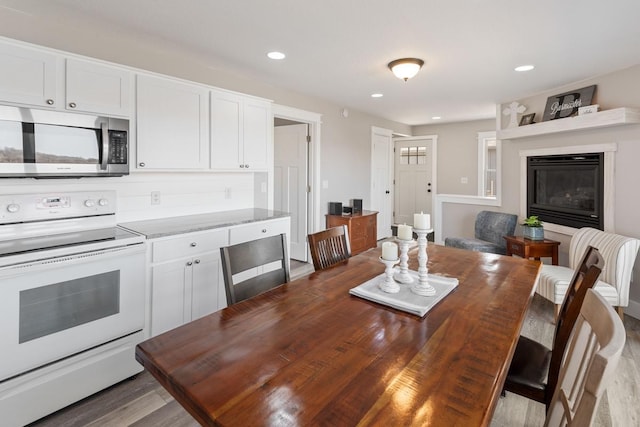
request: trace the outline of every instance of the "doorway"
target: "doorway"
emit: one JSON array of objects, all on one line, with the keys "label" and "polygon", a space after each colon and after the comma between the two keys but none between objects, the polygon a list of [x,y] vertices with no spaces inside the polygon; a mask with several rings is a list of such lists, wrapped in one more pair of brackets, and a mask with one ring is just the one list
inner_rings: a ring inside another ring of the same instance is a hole
[{"label": "doorway", "polygon": [[395,190],[394,205],[394,224],[413,224],[413,214],[421,212],[428,213],[433,217],[433,198],[436,192],[436,185],[435,181],[436,173],[436,136],[419,136],[417,137],[407,137],[395,138],[394,161]]},{"label": "doorway", "polygon": [[307,246],[306,242],[307,230],[307,220],[308,202],[307,198],[308,180],[308,154],[307,145],[310,138],[308,124],[275,118],[274,123],[274,209],[290,213],[291,227],[289,236],[290,250],[290,258],[305,262],[307,261]]},{"label": "doorway", "polygon": [[290,249],[290,258],[306,263],[310,260],[307,242],[307,235],[320,229],[320,215],[317,211],[319,204],[319,191],[320,137],[321,115],[319,114],[275,104],[272,107],[274,119],[274,171],[271,175],[270,186],[273,190],[272,209],[289,212],[291,216]]}]

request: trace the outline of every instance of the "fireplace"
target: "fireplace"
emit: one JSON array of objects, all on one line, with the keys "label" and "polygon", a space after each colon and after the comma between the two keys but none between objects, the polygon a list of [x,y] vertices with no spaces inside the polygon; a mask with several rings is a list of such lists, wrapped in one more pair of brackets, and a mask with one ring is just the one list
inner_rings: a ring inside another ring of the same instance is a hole
[{"label": "fireplace", "polygon": [[570,154],[527,157],[527,215],[537,215],[542,221],[575,228],[590,227],[604,230],[604,153],[581,154]]}]

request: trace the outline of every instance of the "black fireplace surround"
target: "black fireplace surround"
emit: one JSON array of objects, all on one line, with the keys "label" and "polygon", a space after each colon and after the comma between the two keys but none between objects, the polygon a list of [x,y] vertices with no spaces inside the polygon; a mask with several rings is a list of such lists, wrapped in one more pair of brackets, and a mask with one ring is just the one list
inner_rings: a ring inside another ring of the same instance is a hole
[{"label": "black fireplace surround", "polygon": [[527,157],[527,216],[536,215],[543,221],[575,228],[591,227],[603,230],[604,226],[603,214],[604,160],[604,153],[542,156]]}]

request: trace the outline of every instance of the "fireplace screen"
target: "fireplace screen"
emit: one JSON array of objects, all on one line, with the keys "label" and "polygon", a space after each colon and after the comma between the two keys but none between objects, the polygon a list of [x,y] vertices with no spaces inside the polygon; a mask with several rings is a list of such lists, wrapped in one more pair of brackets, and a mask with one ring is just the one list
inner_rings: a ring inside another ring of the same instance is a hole
[{"label": "fireplace screen", "polygon": [[537,215],[544,221],[576,228],[589,227],[603,229],[603,153],[563,155],[528,157],[527,190],[527,215]]}]

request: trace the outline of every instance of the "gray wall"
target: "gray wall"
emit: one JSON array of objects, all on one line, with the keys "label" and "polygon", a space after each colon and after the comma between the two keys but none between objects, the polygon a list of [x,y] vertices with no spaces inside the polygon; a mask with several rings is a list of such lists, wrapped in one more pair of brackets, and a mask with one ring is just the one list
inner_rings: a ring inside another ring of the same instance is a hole
[{"label": "gray wall", "polygon": [[79,21],[73,29],[61,26],[54,20],[44,20],[24,14],[14,13],[0,8],[0,35],[18,40],[168,75],[270,99],[278,104],[322,114],[322,142],[320,178],[328,181],[329,188],[321,191],[320,215],[326,213],[328,201],[348,201],[353,198],[363,198],[366,207],[370,201],[370,163],[371,125],[410,135],[410,126],[351,110],[348,119],[340,115],[341,109],[349,106],[340,105],[270,85],[260,80],[243,77],[240,73],[234,74],[222,72],[207,63],[206,58],[186,53],[170,41],[152,39],[125,33],[105,33],[89,22]]},{"label": "gray wall", "polygon": [[[432,125],[412,126],[412,134],[417,136],[424,135],[437,135],[437,169],[438,173],[437,180],[437,193],[446,194],[477,195],[478,183],[478,143],[477,132],[494,131],[497,127],[494,119],[473,121]],[[466,184],[461,183],[461,177],[467,177],[468,181]]]}]

